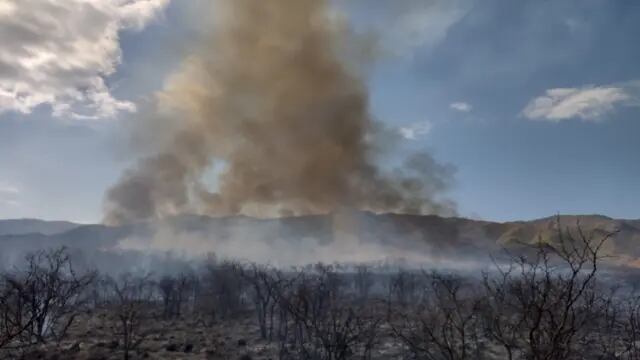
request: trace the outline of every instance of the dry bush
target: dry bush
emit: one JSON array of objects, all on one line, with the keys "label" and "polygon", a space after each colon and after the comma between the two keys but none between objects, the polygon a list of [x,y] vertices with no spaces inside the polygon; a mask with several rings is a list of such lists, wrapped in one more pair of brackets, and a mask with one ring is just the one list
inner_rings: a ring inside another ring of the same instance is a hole
[{"label": "dry bush", "polygon": [[275,319],[278,308],[279,295],[285,288],[289,286],[289,281],[281,271],[265,266],[254,264],[250,264],[242,272],[243,277],[249,286],[250,297],[253,301],[261,337],[265,339],[273,340],[274,335]]},{"label": "dry bush", "polygon": [[361,264],[355,267],[354,283],[354,287],[359,301],[365,304],[369,299],[371,293],[371,289],[375,283],[374,275],[368,265]]},{"label": "dry bush", "polygon": [[388,303],[392,306],[405,307],[410,304],[414,304],[418,302],[419,298],[422,294],[423,286],[420,282],[421,282],[420,274],[414,271],[410,271],[400,268],[397,272],[389,277],[388,290]]},{"label": "dry bush", "polygon": [[463,279],[456,276],[432,272],[423,274],[425,287],[421,301],[400,306],[393,304],[389,320],[394,334],[407,348],[413,357],[417,359],[438,360],[442,359],[455,360],[484,358],[481,340],[481,326],[479,308],[479,299],[473,292],[465,291],[465,284]]},{"label": "dry bush", "polygon": [[335,360],[353,358],[369,359],[377,339],[378,331],[383,318],[377,315],[374,306],[362,306],[345,296],[343,292],[344,282],[340,275],[334,272],[330,266],[316,265],[314,273],[301,273],[297,275],[294,284],[285,294],[281,295],[280,300],[292,323],[292,327],[288,337],[284,339],[286,346],[281,346],[280,358],[291,359],[320,359]]},{"label": "dry bush", "polygon": [[532,253],[527,256],[512,256],[507,265],[495,265],[499,276],[485,278],[484,285],[486,293],[486,317],[490,338],[503,346],[508,358],[547,359],[580,359],[594,355],[585,353],[585,344],[593,342],[602,318],[610,308],[609,298],[597,287],[596,275],[602,256],[602,245],[616,233],[594,234],[587,236],[578,225],[577,231],[563,230],[558,222],[557,238],[548,243],[539,242],[531,247]]},{"label": "dry bush", "polygon": [[110,308],[115,314],[117,321],[112,324],[114,335],[120,338],[125,360],[129,360],[130,352],[138,348],[139,346],[149,334],[145,329],[145,324],[153,318],[152,305],[154,285],[149,276],[139,276],[131,274],[123,274],[118,279],[109,278],[106,283],[113,294],[108,303]]},{"label": "dry bush", "polygon": [[185,305],[190,301],[194,293],[194,287],[197,286],[197,278],[192,274],[180,273],[176,275],[165,275],[161,277],[157,284],[162,300],[163,308],[163,317],[166,319],[171,319],[180,318],[183,313]]},{"label": "dry bush", "polygon": [[204,322],[211,326],[216,320],[221,320],[232,319],[238,316],[246,310],[246,304],[245,297],[247,285],[242,275],[243,269],[240,263],[232,261],[224,261],[220,263],[209,263],[201,276],[201,288],[198,292],[196,302],[197,311]]},{"label": "dry bush", "polygon": [[77,273],[65,248],[51,250],[44,250],[28,254],[26,258],[26,264],[24,268],[16,271],[4,273],[0,281],[0,346],[7,345],[12,342],[17,346],[21,347],[39,343],[45,343],[51,340],[58,341],[64,338],[69,328],[78,315],[85,310],[89,298],[87,290],[96,277],[96,272]]}]

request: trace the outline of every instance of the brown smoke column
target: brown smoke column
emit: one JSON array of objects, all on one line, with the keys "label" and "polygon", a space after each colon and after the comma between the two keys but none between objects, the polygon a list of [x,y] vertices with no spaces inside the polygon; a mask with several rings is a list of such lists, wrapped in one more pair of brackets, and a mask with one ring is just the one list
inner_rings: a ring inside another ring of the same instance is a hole
[{"label": "brown smoke column", "polygon": [[[345,207],[380,212],[432,213],[454,213],[450,202],[436,200],[438,193],[447,188],[452,176],[450,167],[437,164],[427,153],[411,156],[405,167],[389,175],[380,170],[374,161],[373,124],[368,109],[367,89],[344,50],[350,47],[348,28],[330,15],[327,0],[229,0],[217,2],[215,28],[197,51],[188,58],[180,71],[172,76],[158,98],[155,115],[172,119],[172,125],[153,120],[142,130],[168,140],[156,154],[141,159],[136,166],[126,171],[119,182],[107,192],[105,203],[105,223],[116,224],[148,220],[183,213],[219,215],[245,214],[263,217],[326,213]],[[214,190],[209,189],[202,179],[216,162],[223,164]]]}]

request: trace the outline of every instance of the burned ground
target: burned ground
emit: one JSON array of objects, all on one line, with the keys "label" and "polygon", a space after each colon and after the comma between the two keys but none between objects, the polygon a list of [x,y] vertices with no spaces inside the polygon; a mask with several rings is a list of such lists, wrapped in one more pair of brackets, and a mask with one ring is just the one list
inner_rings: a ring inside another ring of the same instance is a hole
[{"label": "burned ground", "polygon": [[636,359],[640,353],[640,299],[635,292],[633,278],[625,284],[617,273],[601,268],[603,260],[602,250],[615,233],[573,231],[559,229],[553,241],[533,243],[526,251],[495,259],[492,267],[475,274],[447,272],[386,265],[346,264],[314,264],[296,268],[280,268],[254,263],[211,259],[166,273],[121,272],[117,275],[77,269],[67,249],[47,250],[29,254],[23,267],[3,272],[0,299],[0,355],[4,358],[49,359],[328,359]]}]

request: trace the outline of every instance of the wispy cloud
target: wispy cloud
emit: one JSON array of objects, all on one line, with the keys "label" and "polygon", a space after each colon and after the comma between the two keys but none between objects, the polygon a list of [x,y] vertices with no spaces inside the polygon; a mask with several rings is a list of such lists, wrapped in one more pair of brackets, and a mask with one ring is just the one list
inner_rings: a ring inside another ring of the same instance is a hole
[{"label": "wispy cloud", "polygon": [[72,0],[60,1],[22,0],[0,0],[0,106],[0,112],[11,111],[28,114],[37,106],[47,104],[51,106],[53,116],[83,119],[110,118],[123,111],[135,111],[135,105],[131,102],[114,98],[105,79],[114,72],[121,61],[121,50],[119,40],[119,32],[124,29],[140,29],[158,14],[170,0],[121,0],[99,1]]},{"label": "wispy cloud", "polygon": [[21,204],[18,198],[22,190],[18,186],[5,182],[0,182],[0,204],[9,206],[14,207],[20,206]]},{"label": "wispy cloud", "polygon": [[403,57],[412,57],[415,52],[419,50],[432,48],[445,39],[451,28],[457,23],[471,10],[473,3],[469,0],[405,0],[399,1],[377,0],[361,0],[350,2],[365,9],[376,9],[361,25],[379,34],[378,38],[382,50],[393,55]]},{"label": "wispy cloud", "polygon": [[19,201],[10,199],[0,199],[0,203],[6,205],[13,207],[18,207],[22,205]]},{"label": "wispy cloud", "polygon": [[6,183],[0,182],[0,195],[16,195],[20,193],[20,189],[17,187],[13,185]]},{"label": "wispy cloud", "polygon": [[407,125],[409,126],[400,127],[398,130],[399,134],[404,138],[408,140],[416,140],[421,137],[427,134],[431,131],[432,127],[431,123],[427,121],[418,122]]},{"label": "wispy cloud", "polygon": [[603,120],[604,116],[611,113],[618,107],[632,105],[637,99],[632,90],[635,86],[633,82],[619,85],[595,86],[591,85],[577,88],[556,88],[547,90],[545,94],[530,101],[521,113],[528,119],[558,122],[571,119],[579,119],[591,121]]},{"label": "wispy cloud", "polygon": [[465,102],[454,102],[449,105],[451,109],[461,112],[469,112],[472,110],[472,106],[469,104]]}]

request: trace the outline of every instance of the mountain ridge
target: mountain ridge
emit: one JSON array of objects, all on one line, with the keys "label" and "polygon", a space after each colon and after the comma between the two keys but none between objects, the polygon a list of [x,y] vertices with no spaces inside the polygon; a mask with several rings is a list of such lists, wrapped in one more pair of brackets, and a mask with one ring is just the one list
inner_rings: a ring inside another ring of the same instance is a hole
[{"label": "mountain ridge", "polygon": [[225,241],[248,237],[262,244],[272,244],[277,239],[285,239],[294,243],[312,237],[317,247],[327,244],[340,237],[355,236],[360,243],[385,245],[409,251],[443,254],[470,254],[496,250],[533,242],[540,240],[547,241],[557,234],[557,223],[574,230],[578,223],[585,232],[600,235],[618,230],[617,236],[608,243],[605,250],[626,263],[640,263],[640,220],[616,219],[597,214],[553,216],[525,221],[497,222],[456,217],[444,217],[433,215],[382,214],[360,211],[345,211],[326,215],[315,215],[269,219],[240,216],[214,217],[186,214],[154,222],[115,226],[96,224],[83,225],[66,222],[51,222],[47,228],[47,221],[33,221],[33,232],[23,225],[16,234],[10,234],[3,225],[10,224],[10,220],[0,220],[0,250],[13,248],[37,249],[43,246],[66,246],[84,249],[115,249],[126,239],[134,238],[138,239],[151,238],[162,230],[170,229],[169,233],[174,237],[191,236],[206,241],[213,238]]},{"label": "mountain ridge", "polygon": [[44,235],[51,235],[64,232],[82,225],[70,221],[56,220],[55,221],[32,218],[17,218],[15,219],[0,219],[0,235],[16,235],[34,233],[40,233]]}]

